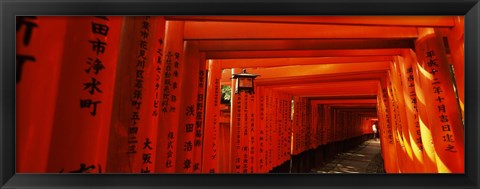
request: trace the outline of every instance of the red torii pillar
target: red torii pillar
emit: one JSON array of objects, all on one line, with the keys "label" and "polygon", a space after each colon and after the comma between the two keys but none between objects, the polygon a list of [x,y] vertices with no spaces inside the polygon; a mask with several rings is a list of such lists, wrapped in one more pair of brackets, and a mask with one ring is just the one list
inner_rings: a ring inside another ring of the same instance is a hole
[{"label": "red torii pillar", "polygon": [[185,56],[185,68],[182,79],[181,97],[179,106],[180,110],[179,118],[178,133],[177,138],[179,147],[177,148],[176,173],[192,173],[201,171],[201,160],[203,120],[204,96],[205,88],[204,84],[205,80],[205,61],[198,49],[198,42],[185,42],[185,48],[184,52]]},{"label": "red torii pillar", "polygon": [[[219,144],[227,141],[221,141],[219,131],[220,133],[219,123],[220,125],[220,107],[221,87],[220,82],[222,74],[221,66],[219,61],[208,60],[208,73],[206,97],[205,110],[204,140],[203,148],[202,167],[202,173],[215,173],[232,172],[231,166],[227,167],[219,167],[219,158],[220,154],[217,153]],[[231,159],[226,161],[232,163]],[[229,137],[231,142],[233,140]],[[232,151],[231,147],[228,148]],[[230,152],[223,152],[226,153],[232,153]],[[233,105],[232,107],[232,113],[233,111]],[[231,89],[234,91],[234,88]]]},{"label": "red torii pillar", "polygon": [[179,117],[181,114],[185,114],[185,110],[180,109],[180,101],[184,100],[181,95],[181,90],[183,87],[181,78],[184,77],[185,64],[184,55],[184,42],[183,37],[184,25],[184,21],[167,21],[166,26],[163,55],[164,56],[163,69],[164,76],[161,80],[160,88],[163,94],[161,98],[161,101],[159,113],[157,138],[162,140],[157,140],[156,145],[159,150],[156,151],[156,168],[155,172],[164,173],[171,173],[175,172],[177,166],[178,154],[177,148],[183,148],[185,144],[178,141]]},{"label": "red torii pillar", "polygon": [[454,92],[453,83],[442,40],[435,29],[431,28],[419,28],[420,37],[416,40],[416,48],[418,61],[419,79],[422,86],[421,91],[425,94],[426,108],[428,115],[434,146],[436,153],[436,160],[438,172],[443,173],[464,173],[464,130],[462,122],[460,108]]},{"label": "red torii pillar", "polygon": [[401,80],[403,76],[401,75],[398,57],[395,57],[395,61],[391,65],[392,86],[394,90],[393,96],[394,96],[397,106],[397,114],[399,117],[398,127],[400,127],[400,131],[399,140],[401,140],[405,151],[405,156],[406,164],[404,165],[406,173],[411,173],[415,172],[416,167],[419,166],[418,159],[414,156],[411,145],[411,136],[409,130],[409,122],[407,118],[407,113],[405,105],[404,90],[402,86],[406,85]]},{"label": "red torii pillar", "polygon": [[108,133],[111,125],[112,105],[114,93],[116,71],[122,21],[122,17],[83,17],[68,17],[64,44],[66,48],[63,52],[59,79],[58,90],[55,108],[50,110],[54,112],[54,117],[50,142],[48,162],[46,172],[56,173],[61,172],[105,172],[107,159]]},{"label": "red torii pillar", "polygon": [[[60,80],[62,61],[65,44],[66,27],[68,20],[66,17],[51,17],[43,16],[35,18],[31,18],[18,16],[16,21],[19,26],[16,34],[17,72],[16,97],[16,173],[43,173],[47,171],[47,166],[53,122],[55,118],[55,106],[57,102],[58,82],[51,82]],[[31,23],[36,24],[29,36],[28,36],[26,24]],[[43,44],[49,44],[50,48],[44,48]],[[34,162],[31,157],[36,157]],[[17,19],[23,19],[21,22]]]},{"label": "red torii pillar", "polygon": [[163,17],[151,17],[143,16],[141,17],[127,17],[124,21],[124,28],[121,43],[117,45],[119,52],[119,57],[117,63],[115,86],[115,90],[112,95],[113,103],[112,107],[111,126],[109,131],[108,144],[108,149],[105,150],[108,158],[106,172],[115,173],[147,173],[154,172],[155,168],[155,163],[157,119],[154,113],[157,108],[154,105],[157,94],[160,98],[159,88],[155,87],[157,82],[156,77],[162,74],[157,68],[162,65],[158,60],[162,56],[156,52],[162,46],[158,41],[164,38],[165,22]]},{"label": "red torii pillar", "polygon": [[381,86],[379,87],[378,102],[379,106],[377,107],[379,115],[382,115],[379,121],[380,126],[383,134],[382,141],[381,141],[384,145],[382,147],[384,152],[383,157],[385,161],[385,169],[387,173],[398,173],[399,167],[399,163],[400,159],[397,154],[397,149],[394,132],[394,128],[392,122],[391,104],[390,99],[388,92],[387,82],[389,82],[388,78],[384,78],[381,83]]},{"label": "red torii pillar", "polygon": [[414,172],[422,173],[428,170],[424,158],[425,152],[422,142],[422,138],[419,118],[419,114],[417,102],[418,101],[416,92],[415,91],[414,77],[412,65],[412,60],[405,55],[404,51],[404,55],[398,58],[400,73],[402,81],[403,93],[403,97],[405,104],[405,111],[407,119],[408,128],[405,132],[409,135],[410,144],[415,161],[414,162]]},{"label": "red torii pillar", "polygon": [[462,118],[464,118],[464,87],[465,81],[464,70],[465,72],[464,61],[465,58],[464,53],[464,16],[455,16],[454,19],[454,27],[450,29],[444,29],[448,31],[444,32],[447,36],[450,49],[450,57],[446,57],[450,59],[454,68],[454,73],[456,84],[457,93],[459,98],[460,108],[462,112]]}]

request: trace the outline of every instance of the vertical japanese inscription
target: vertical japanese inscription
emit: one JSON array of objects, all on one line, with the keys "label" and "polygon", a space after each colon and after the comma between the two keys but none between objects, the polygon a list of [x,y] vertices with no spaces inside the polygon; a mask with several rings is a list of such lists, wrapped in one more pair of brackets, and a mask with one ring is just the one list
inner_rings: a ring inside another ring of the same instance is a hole
[{"label": "vertical japanese inscription", "polygon": [[[145,70],[145,65],[148,61],[147,52],[149,51],[148,46],[149,46],[148,41],[150,37],[150,28],[151,30],[150,18],[149,16],[145,16],[141,24],[140,34],[141,38],[139,45],[138,59],[137,64],[136,77],[136,81],[143,83]],[[145,137],[143,145],[142,163],[142,167],[139,173],[150,173],[149,165],[153,164],[151,160],[152,156],[151,149],[152,151],[151,143],[152,143],[148,137]],[[134,99],[132,99],[132,102],[136,101],[136,102],[140,108],[142,102],[143,84],[138,86],[136,85],[134,93]],[[149,128],[141,128],[146,130]]]},{"label": "vertical japanese inscription", "polygon": [[406,70],[407,75],[408,75],[407,79],[409,92],[410,100],[410,105],[411,103],[414,111],[415,129],[415,142],[419,148],[420,151],[423,151],[423,147],[421,135],[419,119],[418,115],[419,115],[417,103],[417,96],[415,90],[414,77],[413,73],[413,69],[414,68],[410,67]]},{"label": "vertical japanese inscription", "polygon": [[454,153],[457,152],[454,145],[455,140],[449,119],[446,114],[447,110],[447,107],[444,100],[445,98],[444,90],[441,87],[440,83],[441,83],[437,77],[436,73],[440,71],[436,56],[435,51],[431,50],[426,52],[427,61],[427,65],[429,69],[429,72],[433,77],[432,81],[433,93],[432,95],[434,96],[435,102],[434,106],[437,111],[439,120],[440,118],[441,125],[437,126],[441,128],[442,134],[443,143],[447,143],[447,147],[443,150]]},{"label": "vertical japanese inscription", "polygon": [[86,58],[86,64],[85,73],[89,76],[90,80],[85,82],[83,86],[83,90],[90,94],[91,98],[80,99],[80,108],[87,108],[91,110],[90,113],[91,116],[95,116],[98,108],[97,106],[102,103],[100,100],[96,100],[96,93],[102,93],[101,86],[102,82],[96,79],[102,70],[107,69],[102,62],[100,55],[104,53],[108,44],[106,41],[102,41],[102,37],[104,40],[108,35],[109,27],[108,25],[109,21],[107,17],[94,17],[91,23],[91,30],[93,38],[87,41],[91,44],[91,49],[95,54],[94,56]]},{"label": "vertical japanese inscription", "polygon": [[[385,116],[387,121],[385,123],[387,128],[388,136],[388,140],[390,144],[394,144],[393,139],[393,131],[389,120],[391,119],[390,116],[389,111],[385,111]],[[389,108],[388,97],[388,93],[386,89],[382,89],[383,99],[384,104],[387,110]]]},{"label": "vertical japanese inscription", "polygon": [[250,146],[249,153],[249,159],[250,163],[249,168],[250,168],[249,172],[252,173],[256,172],[255,171],[255,164],[254,166],[255,158],[255,113],[255,94],[250,94],[249,103],[250,109],[249,114],[250,112],[249,133],[249,148]]},{"label": "vertical japanese inscription", "polygon": [[265,128],[264,122],[265,104],[265,93],[261,93],[259,99],[260,97],[260,105],[259,103],[260,109],[259,113],[260,123],[260,127],[258,140],[259,142],[259,147],[258,151],[259,155],[258,156],[258,170],[262,171],[263,172],[264,171],[265,161],[265,150],[264,148],[265,136],[264,132]]},{"label": "vertical japanese inscription", "polygon": [[[23,31],[23,38],[21,42],[17,42],[17,45],[23,45],[26,47],[28,47],[30,43],[34,29],[39,27],[36,21],[38,17],[34,16],[17,16],[16,19],[16,32],[18,36],[20,34],[19,33]],[[35,62],[36,60],[35,56],[34,55],[26,54],[21,54],[17,53],[16,56],[16,80],[17,84],[21,79],[21,76],[24,64],[28,62]]]},{"label": "vertical japanese inscription", "polygon": [[156,55],[155,74],[155,97],[153,103],[153,109],[152,116],[154,117],[158,117],[159,111],[158,113],[159,109],[160,100],[159,93],[161,77],[163,52],[163,38],[159,38],[161,39],[158,39],[158,47],[156,50]]},{"label": "vertical japanese inscription", "polygon": [[[134,70],[132,74],[135,76],[134,89],[132,93],[131,104],[133,109],[132,113],[130,117],[130,123],[128,139],[128,145],[129,143],[127,154],[137,154],[137,142],[138,144],[137,134],[139,130],[138,123],[141,120],[140,111],[142,103],[144,83],[144,75],[145,65],[147,61],[146,53],[148,50],[148,40],[150,33],[150,27],[149,18],[150,17],[146,16],[141,23],[141,27],[139,33],[140,37],[137,60],[132,64],[136,65]],[[149,173],[150,171],[147,164],[151,164],[150,158],[151,154],[147,151],[151,150],[150,141],[147,137],[145,139],[142,157],[142,165],[146,167],[140,170],[141,173]]]},{"label": "vertical japanese inscription", "polygon": [[[205,84],[206,80],[204,67],[200,67],[199,73],[198,90],[196,98],[196,111],[195,124],[194,135],[195,133],[194,140],[194,146],[195,152],[201,152],[202,150],[203,136],[204,114],[204,103],[206,98],[205,97]],[[199,172],[201,163],[200,162],[201,158],[195,158],[193,169],[194,172]],[[201,66],[203,66],[202,63]]]}]

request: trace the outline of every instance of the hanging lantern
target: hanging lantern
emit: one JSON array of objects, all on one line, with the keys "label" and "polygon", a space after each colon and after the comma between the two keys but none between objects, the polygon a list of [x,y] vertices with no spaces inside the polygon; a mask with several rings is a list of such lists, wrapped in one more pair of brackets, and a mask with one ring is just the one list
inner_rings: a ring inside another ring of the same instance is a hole
[{"label": "hanging lantern", "polygon": [[247,92],[251,94],[254,94],[254,79],[259,75],[248,73],[247,74],[246,69],[243,69],[242,73],[232,74],[232,79],[236,79],[236,87],[235,94],[237,94],[243,91]]}]

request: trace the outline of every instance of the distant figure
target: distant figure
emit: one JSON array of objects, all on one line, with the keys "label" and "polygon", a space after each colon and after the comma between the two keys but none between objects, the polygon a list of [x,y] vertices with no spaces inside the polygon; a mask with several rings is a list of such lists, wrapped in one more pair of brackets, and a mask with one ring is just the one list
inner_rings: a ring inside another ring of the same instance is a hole
[{"label": "distant figure", "polygon": [[373,133],[373,137],[376,141],[378,137],[377,134],[377,130],[376,126],[377,122],[375,122],[372,126]]}]

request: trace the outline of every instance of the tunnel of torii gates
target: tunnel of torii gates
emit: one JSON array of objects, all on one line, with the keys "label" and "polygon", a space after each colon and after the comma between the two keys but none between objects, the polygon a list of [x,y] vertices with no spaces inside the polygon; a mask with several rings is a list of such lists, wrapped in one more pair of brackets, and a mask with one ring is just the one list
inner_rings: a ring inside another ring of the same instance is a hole
[{"label": "tunnel of torii gates", "polygon": [[[387,173],[464,173],[464,18],[455,16],[281,16],[143,16],[133,17],[111,16],[39,17],[17,17],[17,83],[16,168],[19,173],[241,173],[306,172],[337,154],[372,137],[372,123],[378,121],[384,167]],[[231,79],[233,73],[238,73],[244,68],[250,73],[261,75],[254,80],[254,94],[243,92],[235,94],[235,83]],[[221,104],[221,85],[232,86],[231,104]]]}]

